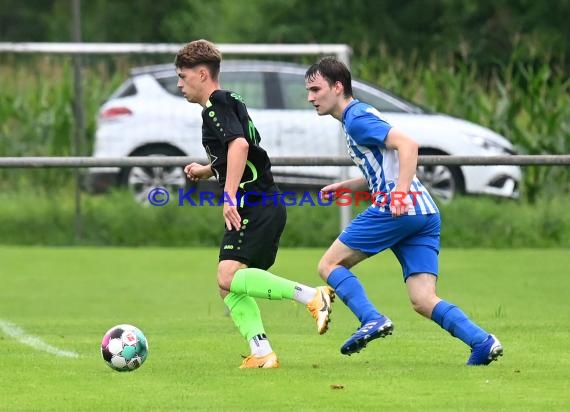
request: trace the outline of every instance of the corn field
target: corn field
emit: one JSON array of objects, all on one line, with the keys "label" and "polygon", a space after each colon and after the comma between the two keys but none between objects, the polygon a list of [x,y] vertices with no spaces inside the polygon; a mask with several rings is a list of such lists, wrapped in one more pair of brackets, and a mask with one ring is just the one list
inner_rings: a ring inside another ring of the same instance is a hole
[{"label": "corn field", "polygon": [[[507,64],[483,70],[460,56],[453,56],[444,61],[433,57],[427,61],[412,57],[407,59],[391,55],[380,46],[377,50],[365,50],[353,58],[352,69],[354,76],[388,89],[431,110],[464,118],[488,127],[505,136],[514,144],[520,154],[564,154],[570,152],[570,79],[564,68],[548,58],[540,63],[523,53],[515,51]],[[67,156],[71,154],[74,129],[73,110],[73,75],[71,58],[60,56],[15,56],[7,54],[0,57],[0,156]],[[87,146],[84,155],[91,153],[97,108],[126,77],[130,66],[140,65],[142,58],[100,57],[89,57],[84,60],[83,79],[85,121]],[[540,196],[569,191],[570,172],[564,167],[529,166],[524,169],[523,195],[531,202],[537,201]],[[34,188],[48,191],[51,187],[70,184],[73,171],[60,169],[26,170],[0,170],[0,189],[13,188],[32,183]]]}]

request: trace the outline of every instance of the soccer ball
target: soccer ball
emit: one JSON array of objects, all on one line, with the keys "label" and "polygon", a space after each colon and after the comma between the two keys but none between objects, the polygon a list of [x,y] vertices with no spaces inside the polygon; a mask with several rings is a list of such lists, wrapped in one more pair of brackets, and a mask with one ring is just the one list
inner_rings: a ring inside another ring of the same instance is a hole
[{"label": "soccer ball", "polygon": [[123,372],[133,371],[141,366],[148,356],[148,342],[141,330],[134,326],[127,324],[122,324],[113,327],[106,332],[101,343],[101,354],[107,365],[116,371]]}]

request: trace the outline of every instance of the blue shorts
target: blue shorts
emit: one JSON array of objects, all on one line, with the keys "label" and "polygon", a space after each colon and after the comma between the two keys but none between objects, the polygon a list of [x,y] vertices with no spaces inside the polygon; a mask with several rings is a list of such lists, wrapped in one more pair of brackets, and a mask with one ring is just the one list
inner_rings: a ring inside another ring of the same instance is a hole
[{"label": "blue shorts", "polygon": [[370,256],[374,255],[386,249],[390,248],[396,256],[402,267],[404,281],[413,273],[430,273],[438,276],[438,257],[440,246],[440,234],[441,222],[439,213],[426,215],[406,215],[395,218],[388,212],[382,212],[372,206],[358,215],[338,237],[341,242],[352,249],[360,251]]}]

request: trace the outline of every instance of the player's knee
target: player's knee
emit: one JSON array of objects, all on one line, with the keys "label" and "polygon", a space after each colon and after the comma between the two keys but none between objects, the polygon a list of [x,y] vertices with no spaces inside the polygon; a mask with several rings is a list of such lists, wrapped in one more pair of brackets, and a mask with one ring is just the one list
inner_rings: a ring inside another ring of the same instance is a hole
[{"label": "player's knee", "polygon": [[235,272],[230,272],[222,270],[218,270],[217,279],[218,285],[221,290],[230,291],[230,289],[233,278]]},{"label": "player's knee", "polygon": [[317,269],[319,275],[322,279],[326,281],[327,279],[334,267],[328,260],[323,257],[319,262]]},{"label": "player's knee", "polygon": [[415,300],[411,300],[412,306],[417,313],[429,319],[431,318],[431,315],[435,306],[440,299],[435,295],[431,296],[425,297],[424,298]]},{"label": "player's knee", "polygon": [[220,288],[224,290],[229,291],[235,274],[238,270],[247,267],[242,263],[237,261],[231,260],[223,260],[219,262],[217,276],[217,281]]},{"label": "player's knee", "polygon": [[228,295],[229,291],[221,288],[220,286],[219,290],[219,294],[222,300]]},{"label": "player's knee", "polygon": [[433,306],[430,299],[426,299],[425,297],[410,297],[411,304],[414,310],[419,314],[425,317],[430,317],[432,312]]}]

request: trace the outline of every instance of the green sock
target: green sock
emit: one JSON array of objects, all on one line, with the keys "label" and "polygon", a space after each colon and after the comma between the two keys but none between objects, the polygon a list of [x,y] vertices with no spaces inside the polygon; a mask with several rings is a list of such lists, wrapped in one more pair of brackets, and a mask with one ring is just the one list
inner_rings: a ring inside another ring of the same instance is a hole
[{"label": "green sock", "polygon": [[255,268],[246,268],[236,271],[230,287],[231,292],[241,294],[245,294],[252,297],[274,300],[280,300],[284,298],[293,299],[295,292],[296,283],[287,279],[276,276],[266,271]]},{"label": "green sock", "polygon": [[244,294],[238,294],[230,292],[224,299],[224,301],[230,311],[230,315],[235,324],[244,338],[249,342],[256,335],[264,334],[265,332],[260,313],[259,307],[253,298]]}]

